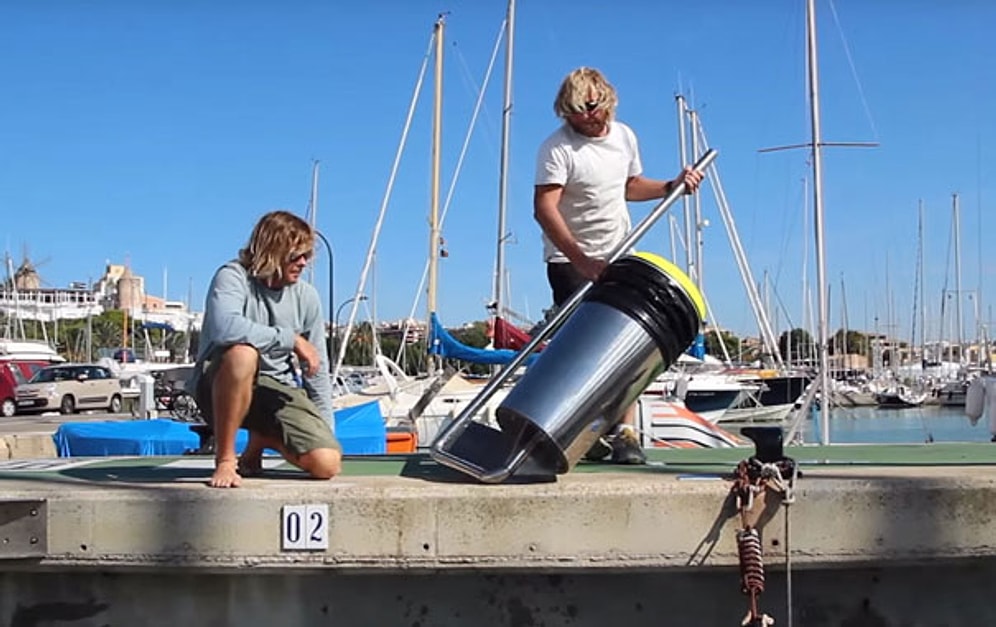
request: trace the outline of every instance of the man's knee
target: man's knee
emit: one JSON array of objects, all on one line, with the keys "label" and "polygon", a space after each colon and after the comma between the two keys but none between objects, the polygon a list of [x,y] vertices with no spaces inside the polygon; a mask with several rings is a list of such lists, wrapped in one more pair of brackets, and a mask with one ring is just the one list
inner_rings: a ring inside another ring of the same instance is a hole
[{"label": "man's knee", "polygon": [[299,463],[300,467],[309,473],[312,477],[322,479],[329,479],[341,473],[341,455],[338,450],[330,448],[322,448],[310,451],[301,455],[299,459]]},{"label": "man's knee", "polygon": [[249,345],[243,344],[237,344],[226,348],[220,357],[219,369],[223,370],[230,376],[238,380],[255,380],[258,369],[259,355],[257,349]]}]

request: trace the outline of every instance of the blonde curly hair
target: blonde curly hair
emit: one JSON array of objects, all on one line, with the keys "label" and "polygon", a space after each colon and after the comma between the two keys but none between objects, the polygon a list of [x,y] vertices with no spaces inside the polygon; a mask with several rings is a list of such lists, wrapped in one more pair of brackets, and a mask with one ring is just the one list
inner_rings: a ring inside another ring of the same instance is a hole
[{"label": "blonde curly hair", "polygon": [[559,89],[554,105],[554,111],[559,118],[566,118],[572,114],[581,113],[587,110],[586,104],[590,102],[596,102],[598,108],[607,112],[609,120],[613,118],[618,104],[618,97],[615,89],[597,69],[585,67],[580,67],[569,73],[564,79]]},{"label": "blonde curly hair", "polygon": [[310,254],[314,247],[315,236],[309,224],[297,215],[283,210],[268,212],[257,222],[245,247],[239,251],[239,263],[246,269],[250,276],[264,281],[283,278],[283,264],[295,254]]}]

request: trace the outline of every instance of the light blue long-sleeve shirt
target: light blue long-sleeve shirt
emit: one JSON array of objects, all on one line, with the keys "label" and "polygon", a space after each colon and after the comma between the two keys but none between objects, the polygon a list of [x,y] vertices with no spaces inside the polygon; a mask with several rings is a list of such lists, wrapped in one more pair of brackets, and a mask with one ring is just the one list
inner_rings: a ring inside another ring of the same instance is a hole
[{"label": "light blue long-sleeve shirt", "polygon": [[324,323],[318,293],[312,284],[301,281],[279,289],[272,289],[250,276],[236,260],[223,265],[215,274],[208,291],[198,353],[199,364],[212,355],[216,349],[237,344],[252,345],[259,351],[259,372],[292,386],[299,386],[292,360],[295,336],[299,334],[316,347],[320,360],[317,374],[302,380],[303,386],[330,426],[334,428],[331,397],[332,393]]}]

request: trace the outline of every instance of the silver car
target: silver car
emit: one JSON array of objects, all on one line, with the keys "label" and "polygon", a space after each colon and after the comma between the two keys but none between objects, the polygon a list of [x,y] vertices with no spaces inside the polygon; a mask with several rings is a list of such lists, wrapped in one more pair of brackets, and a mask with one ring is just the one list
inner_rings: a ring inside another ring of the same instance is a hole
[{"label": "silver car", "polygon": [[122,394],[120,381],[109,369],[99,365],[89,364],[60,364],[41,369],[26,383],[18,385],[16,389],[16,403],[18,413],[31,413],[57,410],[63,414],[71,414],[84,409],[105,409],[112,413],[119,413],[122,408]]}]

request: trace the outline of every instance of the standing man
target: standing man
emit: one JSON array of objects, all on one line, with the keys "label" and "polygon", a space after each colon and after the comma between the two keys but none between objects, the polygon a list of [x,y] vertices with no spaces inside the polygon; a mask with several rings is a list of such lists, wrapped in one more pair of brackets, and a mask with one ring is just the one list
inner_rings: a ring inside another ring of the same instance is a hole
[{"label": "standing man", "polygon": [[[242,477],[261,473],[263,449],[277,450],[286,460],[317,478],[330,479],[341,471],[341,448],[334,436],[329,373],[324,321],[316,289],[299,278],[313,255],[314,234],[309,225],[299,217],[283,210],[265,214],[257,223],[246,246],[239,251],[238,259],[228,262],[215,273],[208,292],[193,385],[198,405],[215,434],[215,469],[209,485],[213,487],[239,487]],[[244,425],[251,435],[241,458],[236,459],[236,433]]]},{"label": "standing man", "polygon": [[[554,111],[564,122],[540,147],[537,160],[534,199],[534,217],[542,228],[547,275],[555,305],[559,307],[583,284],[597,279],[607,265],[606,258],[630,232],[631,224],[627,202],[664,198],[674,186],[684,182],[687,193],[693,193],[701,182],[702,174],[686,167],[674,181],[653,180],[643,176],[636,136],[629,127],[614,119],[618,101],[616,91],[597,69],[581,67],[568,74],[562,82],[554,104]],[[633,405],[624,414],[606,442],[600,442],[588,453],[588,458],[602,459],[611,452],[613,463],[644,464],[646,460],[634,427],[636,409]]]}]

